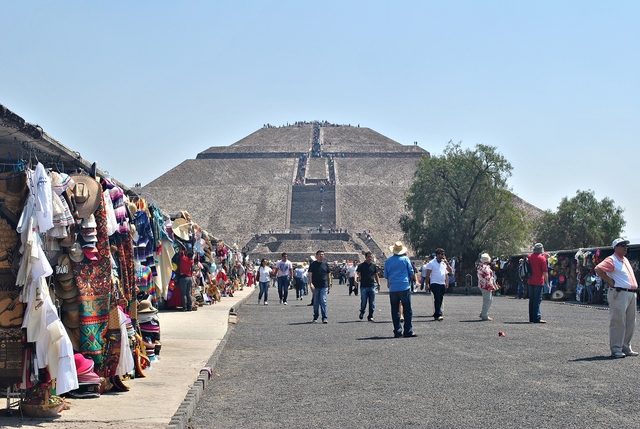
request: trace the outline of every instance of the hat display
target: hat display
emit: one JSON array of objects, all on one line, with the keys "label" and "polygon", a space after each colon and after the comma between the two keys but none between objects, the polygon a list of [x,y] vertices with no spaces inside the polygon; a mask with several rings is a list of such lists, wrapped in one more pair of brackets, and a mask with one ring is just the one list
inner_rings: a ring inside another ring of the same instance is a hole
[{"label": "hat display", "polygon": [[88,218],[84,218],[81,223],[81,228],[84,229],[89,229],[96,228],[97,224],[95,220],[95,217],[92,213]]},{"label": "hat display", "polygon": [[542,244],[540,243],[536,243],[533,248],[533,252],[536,253],[542,253],[544,252],[544,248]]},{"label": "hat display", "polygon": [[69,255],[63,254],[59,256],[56,267],[56,279],[61,282],[66,280],[73,279],[73,271],[70,262]]},{"label": "hat display", "polygon": [[60,288],[65,291],[69,291],[74,288],[76,288],[76,286],[75,282],[73,278],[71,278],[64,280],[60,280],[59,283]]},{"label": "hat display", "polygon": [[77,310],[79,308],[80,302],[76,300],[63,300],[63,302],[61,306],[61,309],[66,312]]},{"label": "hat display", "polygon": [[78,289],[79,288],[75,287],[69,290],[65,290],[61,288],[56,290],[56,295],[61,299],[68,300],[74,298],[78,296]]},{"label": "hat display", "polygon": [[76,310],[72,310],[64,313],[62,319],[63,324],[68,327],[73,329],[75,328],[79,328],[80,326],[80,321],[79,312],[77,308]]},{"label": "hat display", "polygon": [[631,242],[628,240],[626,240],[622,238],[618,238],[613,241],[612,246],[612,247],[616,248],[615,247],[621,244],[627,244],[627,245]]},{"label": "hat display", "polygon": [[407,253],[407,248],[400,241],[396,241],[394,245],[389,247],[390,250],[396,255],[403,255]]},{"label": "hat display", "polygon": [[82,250],[87,259],[94,261],[98,260],[98,251],[96,247],[83,247]]},{"label": "hat display", "polygon": [[100,204],[101,200],[102,189],[100,183],[95,178],[85,175],[75,174],[70,176],[75,183],[74,190],[74,194],[77,214],[81,218],[89,218],[96,210]]},{"label": "hat display", "polygon": [[84,258],[84,254],[82,250],[82,246],[77,241],[73,243],[73,244],[69,249],[69,257],[72,261],[77,262],[81,262]]},{"label": "hat display", "polygon": [[484,253],[480,256],[480,260],[482,263],[486,263],[491,261],[491,258],[489,254],[488,253]]},{"label": "hat display", "polygon": [[174,235],[183,240],[189,241],[189,229],[192,224],[183,218],[177,218],[172,221],[172,228]]},{"label": "hat display", "polygon": [[139,303],[137,312],[138,314],[143,313],[157,313],[157,309],[153,307],[151,301],[147,300],[141,300]]}]

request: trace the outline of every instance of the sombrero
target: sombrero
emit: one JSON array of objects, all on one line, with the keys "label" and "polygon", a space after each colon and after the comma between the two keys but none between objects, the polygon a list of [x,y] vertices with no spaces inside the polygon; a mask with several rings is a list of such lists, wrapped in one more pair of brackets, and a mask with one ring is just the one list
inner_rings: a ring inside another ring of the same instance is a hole
[{"label": "sombrero", "polygon": [[101,195],[102,191],[100,183],[94,178],[84,175],[75,174],[70,176],[75,181],[74,194],[77,214],[79,218],[87,218],[95,212],[101,201]]},{"label": "sombrero", "polygon": [[72,261],[77,262],[81,262],[84,258],[84,254],[82,248],[82,247],[79,242],[75,241],[73,244],[69,249],[69,256]]},{"label": "sombrero", "polygon": [[56,267],[56,279],[61,282],[68,280],[73,278],[73,271],[70,263],[69,256],[65,254],[59,256]]},{"label": "sombrero", "polygon": [[80,326],[79,313],[78,309],[70,311],[64,313],[62,319],[63,324],[68,327],[72,329],[81,327]]},{"label": "sombrero", "polygon": [[172,223],[172,228],[174,235],[183,240],[188,241],[190,240],[189,233],[189,229],[192,224],[183,218],[176,218]]},{"label": "sombrero", "polygon": [[64,291],[69,291],[75,288],[76,286],[75,282],[73,278],[69,278],[69,279],[59,281],[59,287]]},{"label": "sombrero", "polygon": [[68,300],[74,298],[78,295],[78,289],[79,288],[75,287],[68,290],[68,291],[61,288],[56,290],[56,295],[61,299]]},{"label": "sombrero", "polygon": [[63,300],[63,302],[61,306],[61,309],[66,312],[71,311],[77,310],[79,308],[80,302],[76,300],[70,301],[72,300]]}]

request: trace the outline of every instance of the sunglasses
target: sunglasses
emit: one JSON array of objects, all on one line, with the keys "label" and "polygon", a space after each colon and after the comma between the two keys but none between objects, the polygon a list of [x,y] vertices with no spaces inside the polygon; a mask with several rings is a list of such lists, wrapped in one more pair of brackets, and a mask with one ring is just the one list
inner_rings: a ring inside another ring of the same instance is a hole
[{"label": "sunglasses", "polygon": [[628,244],[619,244],[616,246],[621,247],[625,247],[626,249],[627,245]]}]

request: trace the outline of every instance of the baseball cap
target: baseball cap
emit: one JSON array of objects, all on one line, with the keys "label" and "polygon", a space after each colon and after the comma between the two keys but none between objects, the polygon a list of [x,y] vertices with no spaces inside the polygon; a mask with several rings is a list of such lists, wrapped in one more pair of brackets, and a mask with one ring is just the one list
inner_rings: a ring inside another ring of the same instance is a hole
[{"label": "baseball cap", "polygon": [[631,242],[628,240],[626,240],[622,238],[618,238],[614,240],[612,244],[612,247],[615,247],[621,244],[628,244]]}]

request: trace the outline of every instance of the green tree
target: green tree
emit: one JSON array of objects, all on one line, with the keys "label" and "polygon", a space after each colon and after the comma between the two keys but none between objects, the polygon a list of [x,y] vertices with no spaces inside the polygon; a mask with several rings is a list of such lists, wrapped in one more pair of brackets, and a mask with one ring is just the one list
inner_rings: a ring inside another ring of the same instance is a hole
[{"label": "green tree", "polygon": [[566,249],[606,246],[619,236],[626,223],[623,217],[624,208],[616,207],[612,199],[604,197],[601,201],[597,200],[593,191],[582,191],[578,190],[573,198],[564,197],[558,206],[557,212],[546,211],[543,216],[538,219],[534,227],[534,235],[538,241],[544,243],[546,248],[559,250]]},{"label": "green tree", "polygon": [[406,239],[417,253],[423,255],[432,253],[436,247],[444,247],[449,256],[460,256],[464,271],[471,268],[480,252],[487,251],[493,255],[499,251],[506,253],[518,251],[527,240],[531,229],[524,211],[514,205],[515,197],[507,185],[507,178],[511,175],[512,165],[492,146],[477,144],[474,149],[463,149],[460,144],[449,141],[442,156],[424,157],[420,161],[406,199],[408,215],[402,216],[400,223]]}]

